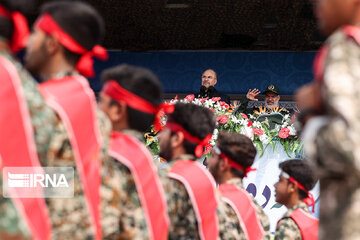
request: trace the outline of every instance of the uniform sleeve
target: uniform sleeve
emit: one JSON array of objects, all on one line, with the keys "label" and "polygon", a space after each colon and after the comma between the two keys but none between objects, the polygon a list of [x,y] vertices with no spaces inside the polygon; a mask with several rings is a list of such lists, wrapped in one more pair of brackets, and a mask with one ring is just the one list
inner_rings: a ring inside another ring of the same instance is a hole
[{"label": "uniform sleeve", "polygon": [[271,236],[270,229],[270,224],[268,216],[267,216],[263,210],[263,208],[255,202],[256,206],[257,215],[260,221],[265,233],[263,239],[270,240]]},{"label": "uniform sleeve", "polygon": [[240,240],[246,240],[246,237],[244,232],[241,226],[237,216],[235,212],[230,205],[221,200],[218,204],[217,211],[219,222],[220,239],[225,240],[239,239]]},{"label": "uniform sleeve", "polygon": [[188,195],[186,189],[182,183],[176,180],[165,177],[160,177],[166,194],[167,202],[168,213],[170,220],[169,239],[177,239],[181,240],[190,239],[200,239],[199,237],[196,217],[195,212],[193,209],[192,204]]},{"label": "uniform sleeve", "polygon": [[360,85],[358,81],[360,76],[359,68],[360,64],[360,48],[353,40],[342,35],[337,34],[329,41],[329,52],[325,67],[323,84],[322,89],[322,95],[328,114],[328,123],[319,129],[315,142],[317,156],[317,165],[320,166],[319,175],[342,176],[355,170],[359,172],[359,164],[354,164],[355,158],[359,158],[360,130],[360,99],[359,95],[360,89]]},{"label": "uniform sleeve", "polygon": [[299,229],[294,221],[290,218],[282,218],[284,219],[280,220],[277,226],[274,239],[277,240],[302,240],[300,229]]}]

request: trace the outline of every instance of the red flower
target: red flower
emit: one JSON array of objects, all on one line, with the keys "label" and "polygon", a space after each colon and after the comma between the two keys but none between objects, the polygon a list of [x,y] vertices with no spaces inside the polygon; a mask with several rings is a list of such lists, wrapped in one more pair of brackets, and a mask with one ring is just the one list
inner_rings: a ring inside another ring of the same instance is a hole
[{"label": "red flower", "polygon": [[178,95],[176,95],[174,99],[175,100],[179,99],[178,98]]},{"label": "red flower", "polygon": [[291,135],[288,133],[291,131],[287,128],[282,128],[279,133],[279,137],[283,139],[285,139],[289,136]]},{"label": "red flower", "polygon": [[248,119],[247,115],[243,113],[241,113],[241,114],[244,119]]},{"label": "red flower", "polygon": [[209,108],[210,111],[215,112],[216,112],[215,109]]},{"label": "red flower", "polygon": [[248,121],[248,125],[247,126],[249,127],[253,125],[253,122],[252,121]]},{"label": "red flower", "polygon": [[217,116],[216,120],[223,124],[229,121],[229,117],[226,115],[222,115],[218,117]]},{"label": "red flower", "polygon": [[257,129],[253,128],[253,132],[256,134],[260,136],[263,135],[264,131],[261,129]]},{"label": "red flower", "polygon": [[221,107],[226,107],[224,108],[229,109],[229,105],[225,102],[221,101],[219,103]]},{"label": "red flower", "polygon": [[211,100],[214,102],[218,101],[222,98],[220,97],[213,97]]},{"label": "red flower", "polygon": [[202,103],[206,101],[207,99],[208,101],[208,97],[204,98],[201,98],[200,101]]},{"label": "red flower", "polygon": [[190,101],[190,102],[194,100],[195,96],[192,94],[193,95],[188,95],[183,99],[189,101]]},{"label": "red flower", "polygon": [[211,144],[207,144],[205,147],[205,149],[204,154],[208,154],[212,149],[212,145]]}]

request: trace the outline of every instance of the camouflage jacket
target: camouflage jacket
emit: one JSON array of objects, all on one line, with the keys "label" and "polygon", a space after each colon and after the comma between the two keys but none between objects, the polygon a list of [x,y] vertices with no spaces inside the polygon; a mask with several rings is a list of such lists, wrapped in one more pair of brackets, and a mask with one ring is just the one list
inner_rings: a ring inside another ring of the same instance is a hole
[{"label": "camouflage jacket", "polygon": [[[319,239],[360,239],[360,212],[358,206],[360,199],[360,97],[360,76],[359,72],[360,64],[360,46],[352,38],[345,35],[343,31],[339,30],[328,38],[325,44],[328,50],[325,62],[321,93],[326,110],[326,120],[319,118],[310,120],[304,131],[305,147],[305,152],[310,160],[315,164],[320,181],[320,218]],[[316,129],[317,121],[321,123]]]},{"label": "camouflage jacket", "polygon": [[[49,148],[49,144],[56,119],[56,116],[53,110],[47,107],[37,88],[38,84],[28,72],[9,52],[4,51],[0,51],[1,56],[5,57],[13,63],[18,71],[24,92],[24,94],[29,111],[32,125],[34,133],[34,137],[39,159],[41,162],[45,160]],[[0,172],[0,239],[5,239],[5,237],[11,237],[14,239],[30,239],[30,234],[24,220],[20,216],[11,199],[5,198],[3,197],[2,184],[2,177]]]},{"label": "camouflage jacket", "polygon": [[[200,239],[197,219],[190,198],[184,185],[179,181],[168,177],[167,174],[176,161],[182,159],[194,159],[194,155],[182,155],[182,156],[168,163],[159,173],[165,192],[167,199],[168,212],[170,220],[169,239]],[[220,235],[217,239],[235,239],[230,237],[232,235],[223,234],[231,230],[228,229],[231,224],[226,216],[225,209],[225,203],[220,200],[220,194],[217,190],[217,197],[218,201],[217,214],[219,222],[219,227]]]},{"label": "camouflage jacket", "polygon": [[[231,238],[228,237],[227,239],[242,239],[246,239],[244,232],[241,228],[238,218],[235,211],[233,209],[230,205],[226,203],[225,205],[225,209],[226,215],[230,220],[228,221],[231,225],[225,233],[220,233],[223,235],[227,235],[232,234],[235,236],[240,235],[240,237],[238,238],[235,237]],[[264,212],[262,206],[258,205],[254,198],[252,197],[256,207],[257,216],[260,221],[265,233],[263,239],[270,240],[270,223],[268,217]],[[232,178],[226,182],[234,185],[242,189],[243,189],[242,179],[238,178]]]},{"label": "camouflage jacket", "polygon": [[[58,116],[55,129],[52,134],[52,138],[49,144],[49,149],[46,161],[42,163],[44,166],[51,167],[74,167],[74,198],[50,198],[46,199],[48,206],[52,223],[52,237],[54,240],[61,239],[71,240],[84,239],[93,239],[94,233],[90,221],[89,213],[82,186],[78,172],[76,170],[76,165],[72,148],[70,142],[69,137],[64,124]],[[107,157],[108,143],[111,130],[111,123],[104,113],[100,110],[96,108],[97,120],[103,142],[101,149],[100,159],[103,163]]]},{"label": "camouflage jacket", "polygon": [[311,214],[309,210],[307,205],[304,202],[300,201],[301,202],[293,207],[293,208],[289,209],[279,221],[276,228],[275,235],[275,240],[302,240],[302,237],[301,232],[299,228],[295,222],[290,216],[293,211],[299,208],[303,209],[305,211],[310,214]]},{"label": "camouflage jacket", "polygon": [[[133,176],[127,167],[116,159],[110,158],[103,164],[102,173],[102,184],[101,188],[102,210],[102,221],[103,235],[104,239],[149,239],[149,234],[146,222],[145,214],[140,201]],[[132,136],[143,142],[144,138],[141,133],[131,130],[124,130],[122,132]]]}]

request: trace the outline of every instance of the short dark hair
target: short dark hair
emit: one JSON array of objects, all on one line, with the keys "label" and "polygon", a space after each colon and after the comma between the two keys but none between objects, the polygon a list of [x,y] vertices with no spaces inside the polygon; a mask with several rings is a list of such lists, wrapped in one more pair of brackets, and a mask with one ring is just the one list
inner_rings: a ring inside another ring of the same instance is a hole
[{"label": "short dark hair", "polygon": [[214,72],[216,80],[218,77],[217,72],[213,69],[209,69],[211,68],[207,69],[202,73],[202,75],[205,71],[209,71],[209,70]]},{"label": "short dark hair", "polygon": [[[96,45],[102,43],[105,33],[105,26],[104,21],[100,14],[90,5],[84,2],[72,1],[58,1],[54,2],[50,2],[43,5],[41,9],[42,14],[49,13],[52,17],[63,30],[67,33],[77,42],[86,49],[90,50]],[[77,54],[70,51],[64,47],[65,53],[65,57],[71,64],[75,65],[81,56]]]},{"label": "short dark hair", "polygon": [[[34,1],[32,0],[0,0],[0,4],[6,9],[10,12],[18,11],[19,12],[26,16],[33,9],[34,5]],[[13,23],[11,19],[7,19],[3,17],[0,16],[0,34],[1,36],[9,41],[11,41],[13,32]]]},{"label": "short dark hair", "polygon": [[[208,134],[212,134],[215,128],[216,121],[215,120],[215,116],[213,112],[206,108],[190,103],[175,103],[175,111],[168,116],[168,121],[173,121],[180,125],[188,132],[193,136],[203,140]],[[187,154],[194,154],[195,149],[198,144],[194,143],[185,140],[183,145]]]},{"label": "short dark hair", "polygon": [[[244,135],[234,132],[220,132],[217,141],[217,145],[221,151],[223,153],[237,163],[245,168],[250,167],[253,163],[256,156],[257,151],[251,139]],[[231,168],[232,174],[241,178],[245,177],[244,176],[244,171],[239,169]]]},{"label": "short dark hair", "polygon": [[[296,159],[291,159],[283,162],[279,164],[280,169],[284,172],[288,174],[292,177],[302,185],[309,191],[314,187],[316,182],[316,178],[313,170],[307,161],[308,160]],[[307,193],[299,188],[299,194],[301,199],[303,199],[307,197]]]},{"label": "short dark hair", "polygon": [[[104,83],[110,80],[114,80],[123,88],[152,103],[155,107],[162,103],[162,93],[163,93],[161,84],[158,78],[151,71],[141,67],[139,67],[123,64],[104,70],[102,73],[101,77]],[[154,121],[154,114],[150,114],[139,111],[132,108],[128,106],[127,108],[129,116],[129,122],[130,128],[143,132],[147,131],[150,127]],[[114,99],[111,104],[118,104]]]}]

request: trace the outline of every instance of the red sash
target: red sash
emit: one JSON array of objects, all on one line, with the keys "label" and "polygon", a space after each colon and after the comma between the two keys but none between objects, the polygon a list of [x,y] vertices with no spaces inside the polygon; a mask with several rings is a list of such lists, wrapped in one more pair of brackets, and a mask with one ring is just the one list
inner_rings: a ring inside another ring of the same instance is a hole
[{"label": "red sash", "polygon": [[303,209],[299,208],[297,209],[291,213],[290,217],[294,220],[296,224],[299,228],[301,232],[302,239],[305,240],[316,240],[318,239],[319,229],[319,220],[303,210]]},{"label": "red sash", "polygon": [[328,50],[328,46],[324,45],[324,46],[320,48],[320,49],[316,55],[314,60],[313,67],[314,77],[316,81],[321,82],[323,81],[325,66],[325,61],[327,57],[329,49]]},{"label": "red sash", "polygon": [[232,184],[225,183],[225,184],[220,185],[219,190],[221,191],[223,200],[227,203],[233,208],[236,213],[239,220],[241,226],[246,236],[246,239],[253,240],[257,240],[262,239],[264,235],[264,231],[260,221],[257,216],[256,207],[253,201],[247,192],[239,188]]},{"label": "red sash", "polygon": [[169,177],[177,180],[184,184],[189,196],[197,218],[200,237],[203,240],[214,240],[218,238],[219,233],[218,218],[216,213],[217,205],[215,181],[208,171],[198,163],[190,160],[178,160],[171,168],[168,174]]},{"label": "red sash", "polygon": [[[26,103],[20,78],[14,65],[8,60],[0,56],[0,118],[0,124],[1,128],[0,135],[0,166],[2,171],[4,167],[41,167],[37,154],[35,141],[28,108]],[[51,238],[51,223],[44,198],[19,198],[19,191],[15,188],[9,188],[12,197],[17,209],[27,224],[33,238],[41,240],[47,240]],[[44,194],[41,188],[29,189],[29,191],[37,191],[37,194]],[[9,176],[4,175],[5,182]]]},{"label": "red sash", "polygon": [[109,154],[114,158],[129,168],[135,181],[137,191],[143,208],[145,213],[148,228],[150,232],[150,239],[157,240],[164,240],[168,238],[169,219],[167,213],[166,197],[158,176],[156,167],[155,166],[151,155],[144,145],[129,135],[117,132],[113,132],[111,140]]},{"label": "red sash", "polygon": [[95,97],[86,79],[81,76],[69,76],[61,79],[54,79],[43,83],[39,85],[39,89],[48,105],[56,111],[65,125],[74,154],[76,165],[82,184],[93,227],[95,232],[96,239],[101,239],[100,208],[100,196],[99,192],[100,182],[100,161],[99,157],[101,141],[100,131],[97,124]]}]

